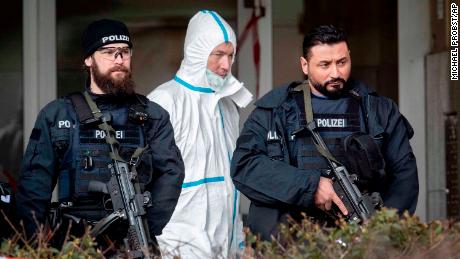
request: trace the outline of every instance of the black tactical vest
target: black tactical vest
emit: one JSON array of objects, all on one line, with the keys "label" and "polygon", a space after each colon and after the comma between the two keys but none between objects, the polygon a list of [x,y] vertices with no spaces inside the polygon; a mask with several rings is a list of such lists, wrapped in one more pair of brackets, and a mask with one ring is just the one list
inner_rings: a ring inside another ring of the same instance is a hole
[{"label": "black tactical vest", "polygon": [[[89,181],[98,181],[104,183],[108,182],[111,175],[108,165],[111,161],[109,154],[110,148],[105,139],[105,132],[98,128],[98,123],[82,124],[76,119],[70,142],[71,143],[63,160],[61,170],[59,176],[59,193],[58,198],[60,203],[67,202],[72,202],[75,207],[88,204],[95,205],[104,209],[106,205],[102,199],[104,197],[109,197],[109,195],[88,190]],[[112,118],[110,123],[116,132],[115,136],[120,144],[120,148],[119,153],[125,161],[130,161],[132,155],[138,147],[145,147],[147,144],[144,127],[148,127],[148,123],[141,124],[133,122],[128,118],[129,110],[130,106],[128,104],[115,106],[107,110],[102,109],[104,115],[108,115]],[[137,169],[139,176],[139,181],[142,187],[150,182],[153,174],[152,156],[148,149],[142,154]]]},{"label": "black tactical vest", "polygon": [[[319,132],[332,155],[339,161],[346,165],[346,161],[343,144],[343,139],[352,133],[361,131],[362,127],[362,122],[360,114],[360,101],[352,97],[342,98],[336,100],[322,99],[313,96],[312,101],[313,116],[317,127],[317,132]],[[301,169],[313,169],[328,170],[329,168],[324,157],[318,152],[309,133],[307,133],[296,136],[296,154],[291,154],[295,157],[296,166]],[[304,104],[302,92],[294,93],[294,98],[297,104],[299,113],[299,120],[301,125],[306,125]]]}]

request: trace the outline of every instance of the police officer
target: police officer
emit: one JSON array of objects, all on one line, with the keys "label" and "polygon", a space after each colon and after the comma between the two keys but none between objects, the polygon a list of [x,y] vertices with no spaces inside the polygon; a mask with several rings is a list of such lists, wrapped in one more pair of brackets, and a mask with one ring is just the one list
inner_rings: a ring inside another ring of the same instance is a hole
[{"label": "police officer", "polygon": [[[306,105],[311,107],[316,128],[334,157],[347,166],[347,161],[343,143],[344,138],[356,132],[366,133],[377,148],[372,152],[381,154],[385,172],[383,176],[375,175],[377,184],[363,187],[379,193],[385,206],[395,208],[401,212],[408,210],[411,214],[415,211],[418,194],[418,180],[416,162],[409,141],[413,134],[413,130],[406,119],[399,112],[395,103],[389,99],[378,95],[361,82],[350,78],[351,61],[346,32],[333,26],[317,26],[305,36],[303,44],[303,55],[300,59],[302,71],[309,78],[304,82],[294,82],[271,91],[255,103],[256,107],[245,123],[234,153],[231,172],[236,187],[251,200],[248,222],[251,231],[260,234],[263,239],[269,239],[271,235],[276,234],[278,223],[284,222],[288,215],[295,219],[302,219],[301,211],[316,219],[322,219],[336,205],[342,214],[347,215],[348,211],[333,189],[332,181],[328,176],[328,165],[317,149],[308,130],[304,130],[306,125]],[[311,96],[311,104],[304,102],[304,90]]]},{"label": "police officer", "polygon": [[[151,193],[152,206],[147,208],[147,219],[151,237],[161,234],[163,228],[170,219],[179,197],[184,176],[184,167],[180,152],[175,144],[173,132],[168,113],[158,105],[135,93],[131,72],[132,42],[126,25],[120,21],[104,19],[91,23],[83,34],[82,43],[85,57],[84,63],[89,75],[85,90],[110,123],[115,130],[115,137],[120,144],[119,153],[128,162],[137,148],[148,147],[140,154],[136,167],[141,188]],[[17,196],[17,212],[29,237],[34,234],[37,228],[36,222],[41,224],[45,223],[54,186],[58,183],[58,195],[60,214],[79,222],[96,223],[111,212],[110,196],[102,191],[92,190],[89,183],[106,183],[110,178],[108,164],[112,161],[109,155],[110,148],[105,139],[105,132],[99,129],[86,102],[71,95],[64,98],[60,98],[46,105],[39,114],[31,134],[23,161]]]}]

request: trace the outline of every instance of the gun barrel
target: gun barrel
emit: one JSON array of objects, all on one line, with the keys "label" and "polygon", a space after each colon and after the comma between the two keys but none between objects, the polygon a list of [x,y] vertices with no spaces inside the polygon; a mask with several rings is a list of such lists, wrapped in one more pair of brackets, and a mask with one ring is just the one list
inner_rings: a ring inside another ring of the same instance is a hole
[{"label": "gun barrel", "polygon": [[123,199],[123,203],[125,204],[125,209],[131,230],[130,231],[131,239],[136,239],[138,244],[142,247],[148,246],[148,238],[144,226],[143,220],[141,216],[143,210],[139,207],[144,205],[139,203],[136,199],[136,194],[132,183],[128,174],[129,174],[128,167],[127,163],[120,162],[116,162],[117,164],[115,167],[117,168],[116,172],[118,181],[122,195]]}]

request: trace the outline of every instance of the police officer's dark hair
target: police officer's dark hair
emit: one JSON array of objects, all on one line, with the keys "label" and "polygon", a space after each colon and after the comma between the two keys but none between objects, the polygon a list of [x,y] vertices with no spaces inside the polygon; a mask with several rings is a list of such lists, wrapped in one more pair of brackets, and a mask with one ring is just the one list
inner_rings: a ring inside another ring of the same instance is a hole
[{"label": "police officer's dark hair", "polygon": [[310,49],[315,46],[321,44],[332,44],[342,42],[346,42],[348,47],[348,39],[347,34],[343,28],[337,27],[333,25],[321,25],[316,27],[315,27],[306,34],[304,38],[303,45],[303,56],[308,60],[310,57]]}]

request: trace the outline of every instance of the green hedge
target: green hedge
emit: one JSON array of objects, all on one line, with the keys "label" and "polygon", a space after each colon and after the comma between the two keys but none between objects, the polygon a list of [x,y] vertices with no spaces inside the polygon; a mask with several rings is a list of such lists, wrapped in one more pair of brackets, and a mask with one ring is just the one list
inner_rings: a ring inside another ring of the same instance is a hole
[{"label": "green hedge", "polygon": [[[327,228],[313,223],[306,219],[299,224],[280,225],[280,233],[278,237],[270,241],[261,241],[247,230],[247,245],[243,258],[360,258],[434,258],[439,259],[460,258],[460,223],[451,221],[432,221],[428,223],[422,223],[418,217],[406,214],[399,217],[395,210],[383,209],[375,214],[367,223],[362,225],[354,224],[348,224],[343,221],[338,222],[338,228]],[[103,252],[96,249],[97,243],[87,234],[81,238],[71,238],[59,250],[48,245],[49,235],[39,234],[36,240],[28,242],[21,239],[21,235],[16,234],[13,238],[4,241],[1,246],[0,255],[6,256],[28,258],[103,258]]]},{"label": "green hedge", "polygon": [[337,228],[324,228],[306,219],[300,224],[293,224],[281,225],[279,236],[270,242],[266,241],[261,242],[254,235],[248,234],[248,245],[254,247],[246,252],[249,257],[264,258],[430,258],[437,257],[437,259],[460,258],[460,223],[449,221],[434,221],[424,224],[418,217],[405,214],[400,218],[395,210],[382,209],[365,224],[361,225],[355,224],[348,224],[343,221],[339,222]]},{"label": "green hedge", "polygon": [[38,232],[37,237],[31,240],[24,240],[24,235],[19,233],[19,231],[15,230],[16,234],[9,239],[2,242],[0,250],[0,256],[16,257],[23,258],[53,258],[76,259],[104,258],[102,251],[96,249],[97,245],[92,237],[89,236],[89,228],[83,237],[79,238],[67,236],[63,246],[58,249],[50,246],[49,241],[53,235],[53,234],[40,229]]}]

